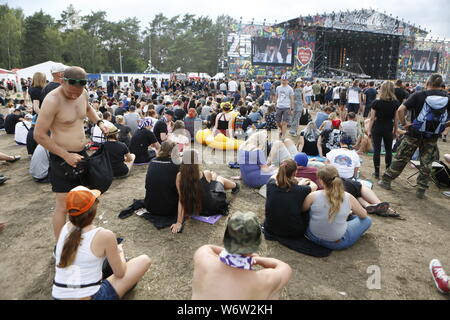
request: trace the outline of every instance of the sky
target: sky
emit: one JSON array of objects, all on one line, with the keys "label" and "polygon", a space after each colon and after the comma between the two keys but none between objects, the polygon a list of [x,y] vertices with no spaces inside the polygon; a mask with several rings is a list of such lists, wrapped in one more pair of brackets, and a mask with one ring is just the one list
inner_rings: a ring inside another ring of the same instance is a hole
[{"label": "sky", "polygon": [[238,20],[242,17],[242,22],[263,22],[265,18],[267,23],[282,22],[300,16],[326,12],[326,13],[367,8],[371,8],[383,12],[418,25],[427,30],[431,30],[430,36],[436,37],[450,39],[450,0],[338,0],[316,0],[312,1],[298,0],[174,0],[149,0],[145,1],[129,0],[118,1],[108,0],[81,0],[73,1],[51,0],[0,0],[0,4],[7,4],[12,7],[23,9],[26,17],[41,9],[59,20],[61,12],[71,4],[84,15],[88,14],[92,11],[107,11],[107,20],[118,21],[130,17],[137,17],[141,22],[142,29],[144,29],[156,14],[161,13],[168,17],[187,13],[214,18],[222,14],[227,14]]}]

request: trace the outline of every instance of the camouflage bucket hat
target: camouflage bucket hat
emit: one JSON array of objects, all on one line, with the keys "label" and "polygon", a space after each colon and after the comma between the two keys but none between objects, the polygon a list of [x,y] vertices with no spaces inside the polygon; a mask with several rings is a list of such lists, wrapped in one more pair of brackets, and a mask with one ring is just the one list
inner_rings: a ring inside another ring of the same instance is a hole
[{"label": "camouflage bucket hat", "polygon": [[255,214],[251,212],[237,212],[228,219],[226,230],[224,236],[224,244],[225,248],[229,253],[236,254],[249,254],[257,252],[258,249],[261,242],[261,229]]}]

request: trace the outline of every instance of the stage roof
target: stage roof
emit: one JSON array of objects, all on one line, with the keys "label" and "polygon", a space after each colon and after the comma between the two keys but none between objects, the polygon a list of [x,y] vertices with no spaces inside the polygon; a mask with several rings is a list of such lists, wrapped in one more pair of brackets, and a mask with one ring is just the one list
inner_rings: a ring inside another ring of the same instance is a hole
[{"label": "stage roof", "polygon": [[429,32],[404,21],[396,17],[370,9],[363,9],[361,10],[338,12],[333,12],[329,14],[302,16],[277,24],[276,26],[287,28],[306,27],[314,27],[346,30],[377,33],[394,35],[412,37],[425,37]]}]

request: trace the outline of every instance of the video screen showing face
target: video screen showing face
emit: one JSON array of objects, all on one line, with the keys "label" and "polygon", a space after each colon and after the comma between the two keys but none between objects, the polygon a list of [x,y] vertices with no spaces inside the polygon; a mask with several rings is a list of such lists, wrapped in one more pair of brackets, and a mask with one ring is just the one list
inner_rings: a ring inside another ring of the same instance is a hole
[{"label": "video screen showing face", "polygon": [[431,51],[413,50],[411,54],[412,58],[412,71],[421,72],[437,72],[439,60],[439,53]]},{"label": "video screen showing face", "polygon": [[252,63],[255,65],[271,65],[292,66],[294,62],[294,45],[293,41],[284,39],[277,38],[273,38],[253,37],[252,40]]}]

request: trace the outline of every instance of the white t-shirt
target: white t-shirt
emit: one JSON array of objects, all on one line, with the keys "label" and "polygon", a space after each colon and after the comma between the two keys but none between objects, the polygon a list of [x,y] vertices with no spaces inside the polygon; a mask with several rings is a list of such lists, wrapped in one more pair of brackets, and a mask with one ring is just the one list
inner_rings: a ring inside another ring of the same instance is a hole
[{"label": "white t-shirt", "polygon": [[44,179],[48,175],[49,163],[49,153],[45,148],[40,145],[38,145],[35,150],[32,156],[30,164],[30,168],[29,171],[33,178],[40,180],[40,179]]},{"label": "white t-shirt", "polygon": [[313,95],[312,86],[305,86],[303,90],[304,95],[307,96],[311,96]]},{"label": "white t-shirt", "polygon": [[348,103],[351,104],[359,104],[360,102],[360,95],[361,89],[358,87],[350,87],[348,90]]},{"label": "white t-shirt", "polygon": [[351,150],[341,148],[337,149],[334,149],[327,153],[326,157],[330,161],[331,165],[335,166],[337,169],[341,178],[352,178],[354,175],[354,169],[360,167],[360,158],[355,150]]},{"label": "white t-shirt", "polygon": [[15,136],[14,138],[17,143],[24,144],[26,145],[28,132],[31,127],[31,122],[27,121],[22,121],[24,122],[20,122],[16,123],[15,128]]},{"label": "white t-shirt", "polygon": [[236,81],[232,80],[230,81],[229,81],[228,85],[228,89],[230,92],[234,92],[237,91],[238,87],[238,85]]},{"label": "white t-shirt", "polygon": [[[99,126],[95,125],[92,135],[92,141],[98,143],[102,143],[106,142],[106,139]],[[110,121],[106,120],[101,120],[103,121],[105,126],[110,127],[112,126],[112,123]]]},{"label": "white t-shirt", "polygon": [[341,88],[340,86],[336,86],[338,87],[333,88],[333,99],[340,99],[339,93]]}]

